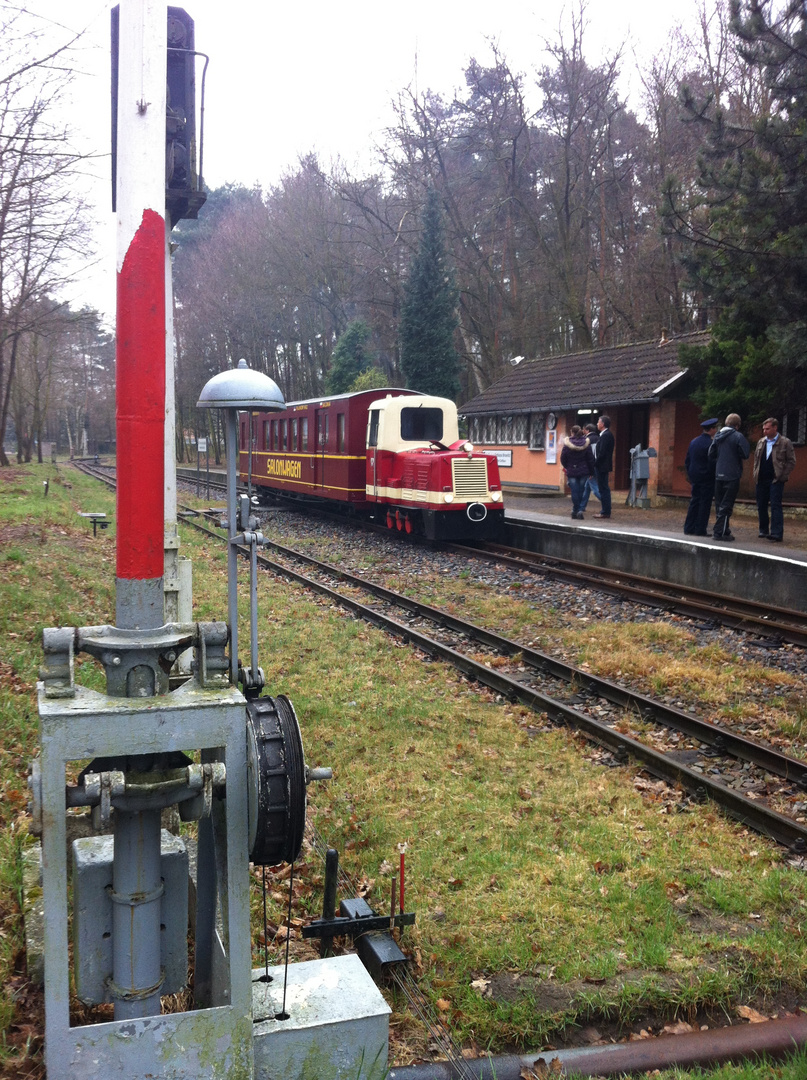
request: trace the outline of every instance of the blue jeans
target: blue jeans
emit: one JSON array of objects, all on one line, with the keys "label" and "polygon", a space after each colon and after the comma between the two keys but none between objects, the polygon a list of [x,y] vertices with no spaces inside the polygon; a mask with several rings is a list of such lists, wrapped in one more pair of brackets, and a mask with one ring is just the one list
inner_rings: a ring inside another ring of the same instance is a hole
[{"label": "blue jeans", "polygon": [[592,492],[597,500],[601,500],[600,490],[597,481],[595,477],[589,477],[586,481],[584,492],[580,505],[580,512],[584,512]]},{"label": "blue jeans", "polygon": [[[782,503],[784,482],[768,481],[756,484],[756,498],[759,521],[759,532],[768,533],[772,536],[781,539],[783,535],[783,514]],[[770,531],[769,528],[769,505],[770,507]]]},{"label": "blue jeans", "polygon": [[572,513],[575,514],[581,512],[581,505],[587,480],[586,476],[574,477],[568,476],[568,481],[572,499]]}]

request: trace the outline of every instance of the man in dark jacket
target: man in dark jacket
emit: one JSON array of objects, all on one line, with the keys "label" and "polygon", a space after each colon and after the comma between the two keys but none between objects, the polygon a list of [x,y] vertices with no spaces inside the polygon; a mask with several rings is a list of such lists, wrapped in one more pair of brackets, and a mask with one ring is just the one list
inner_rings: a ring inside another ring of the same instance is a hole
[{"label": "man in dark jacket", "polygon": [[708,452],[708,460],[715,462],[715,508],[716,518],[713,529],[714,540],[733,541],[735,538],[730,530],[730,518],[739,488],[744,462],[750,456],[750,446],[740,431],[741,417],[733,412],[726,417],[725,424],[715,436]]},{"label": "man in dark jacket", "polygon": [[601,511],[595,516],[599,518],[611,518],[611,493],[609,485],[609,474],[613,469],[613,456],[615,444],[614,437],[610,430],[611,420],[607,415],[603,415],[598,420],[599,439],[597,445],[597,453],[595,467],[601,505]]},{"label": "man in dark jacket", "polygon": [[595,461],[595,475],[590,476],[586,482],[579,510],[581,514],[585,512],[590,497],[593,492],[596,499],[600,501],[600,493],[596,478],[596,469],[597,445],[599,438],[599,434],[597,427],[594,423],[588,423],[583,427],[583,432],[590,442]]},{"label": "man in dark jacket", "polygon": [[719,422],[716,417],[701,422],[702,433],[691,441],[685,459],[685,468],[691,487],[691,498],[684,525],[684,533],[688,535],[708,536],[708,523],[714,496],[715,480],[715,464],[708,459],[708,453]]},{"label": "man in dark jacket", "polygon": [[580,510],[580,505],[585,487],[586,480],[594,473],[594,458],[590,443],[578,425],[573,425],[569,436],[564,438],[561,452],[560,463],[566,474],[568,480],[572,498],[572,519],[583,519],[583,514]]},{"label": "man in dark jacket", "polygon": [[[759,522],[759,536],[768,538],[772,541],[781,542],[783,538],[783,517],[782,502],[784,485],[794,468],[796,460],[792,442],[778,432],[778,421],[774,418],[767,418],[762,425],[763,437],[758,441],[755,451],[753,471],[756,487],[756,498]],[[770,509],[770,530],[769,525],[769,505]]]}]

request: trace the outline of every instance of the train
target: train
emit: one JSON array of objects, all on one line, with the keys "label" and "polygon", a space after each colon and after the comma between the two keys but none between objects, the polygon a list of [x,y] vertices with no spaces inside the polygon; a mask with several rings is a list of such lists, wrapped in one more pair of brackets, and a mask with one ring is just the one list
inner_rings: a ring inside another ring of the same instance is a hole
[{"label": "train", "polygon": [[346,509],[349,513],[385,523],[389,530],[421,534],[430,539],[465,540],[496,538],[504,523],[503,495],[496,457],[476,451],[470,442],[459,438],[457,410],[452,400],[398,388],[384,388],[287,403],[284,411],[242,414],[239,421],[239,479],[250,483],[261,502],[277,502],[280,498],[321,502]]}]

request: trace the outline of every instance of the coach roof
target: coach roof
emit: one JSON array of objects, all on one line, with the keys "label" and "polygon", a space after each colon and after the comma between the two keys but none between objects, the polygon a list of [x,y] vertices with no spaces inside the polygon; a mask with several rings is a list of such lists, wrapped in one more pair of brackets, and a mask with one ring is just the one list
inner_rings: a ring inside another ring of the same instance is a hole
[{"label": "coach roof", "polygon": [[702,346],[708,344],[710,335],[707,330],[654,341],[549,357],[522,363],[459,409],[463,415],[510,414],[655,402],[667,394],[686,374],[677,357],[681,344]]}]

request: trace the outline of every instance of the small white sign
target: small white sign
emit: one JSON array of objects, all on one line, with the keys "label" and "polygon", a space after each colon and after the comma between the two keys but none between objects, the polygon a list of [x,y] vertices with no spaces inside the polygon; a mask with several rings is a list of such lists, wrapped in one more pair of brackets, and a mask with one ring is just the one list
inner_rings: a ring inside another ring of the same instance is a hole
[{"label": "small white sign", "polygon": [[198,453],[202,454],[207,453],[207,438],[199,438],[197,444]]},{"label": "small white sign", "polygon": [[546,432],[546,464],[555,464],[557,461],[557,432],[554,430]]},{"label": "small white sign", "polygon": [[487,454],[496,458],[500,468],[505,467],[512,467],[512,450],[487,450]]}]

